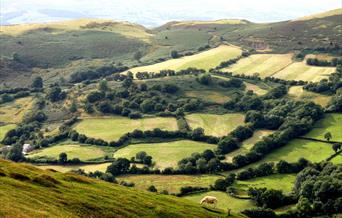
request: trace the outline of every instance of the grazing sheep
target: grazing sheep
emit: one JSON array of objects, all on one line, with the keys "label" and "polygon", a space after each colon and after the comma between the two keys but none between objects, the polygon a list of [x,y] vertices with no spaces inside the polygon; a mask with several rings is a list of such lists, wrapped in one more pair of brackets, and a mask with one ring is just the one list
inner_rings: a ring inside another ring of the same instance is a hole
[{"label": "grazing sheep", "polygon": [[202,203],[213,204],[215,209],[216,206],[218,201],[216,197],[210,196],[206,196],[203,198],[202,199],[200,203],[201,205],[204,204]]}]

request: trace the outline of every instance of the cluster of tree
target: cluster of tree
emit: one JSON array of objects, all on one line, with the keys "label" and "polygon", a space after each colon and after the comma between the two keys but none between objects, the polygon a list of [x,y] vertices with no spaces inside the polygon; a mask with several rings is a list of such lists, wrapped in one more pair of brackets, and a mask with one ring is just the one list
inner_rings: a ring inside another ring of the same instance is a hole
[{"label": "cluster of tree", "polygon": [[47,92],[46,96],[48,100],[49,99],[52,102],[56,102],[62,100],[64,100],[66,98],[67,94],[65,91],[62,91],[61,87],[57,85],[54,85],[48,89]]},{"label": "cluster of tree", "polygon": [[102,77],[109,76],[109,75],[122,72],[128,69],[128,67],[120,65],[114,66],[116,65],[105,65],[107,66],[102,66],[98,68],[93,69],[91,68],[79,70],[75,72],[70,75],[70,82],[73,83],[78,83],[87,80],[97,79]]},{"label": "cluster of tree", "polygon": [[338,65],[336,69],[336,72],[330,75],[328,79],[322,79],[321,81],[317,82],[311,82],[304,86],[304,90],[305,89],[309,91],[320,93],[326,93],[331,94],[336,93],[337,90],[341,88],[342,88],[342,80],[341,82],[342,74],[342,66],[340,65]]},{"label": "cluster of tree", "polygon": [[139,152],[135,155],[136,156],[131,158],[131,162],[135,163],[139,163],[144,164],[148,166],[152,165],[152,156],[148,155],[147,154],[145,151],[141,151]]},{"label": "cluster of tree", "polygon": [[201,76],[197,77],[197,80],[200,84],[205,85],[210,85],[212,82],[212,78],[210,74],[202,74],[204,75],[199,75]]},{"label": "cluster of tree", "polygon": [[336,92],[336,93],[332,98],[327,107],[327,111],[330,112],[342,112],[342,89],[341,89]]},{"label": "cluster of tree", "polygon": [[205,73],[205,70],[201,69],[193,68],[188,68],[186,69],[177,71],[171,70],[162,70],[158,73],[150,72],[137,72],[135,75],[137,79],[142,80],[146,79],[159,78],[172,76],[189,75],[197,75]]},{"label": "cluster of tree", "polygon": [[212,188],[214,190],[225,191],[223,192],[227,191],[227,188],[233,184],[236,178],[236,175],[233,173],[230,174],[226,177],[224,179],[220,179],[216,180]]},{"label": "cluster of tree", "polygon": [[342,55],[342,51],[341,47],[337,44],[332,44],[329,46],[324,47],[310,48],[304,49],[297,54],[296,57],[296,58],[300,59],[304,59],[307,54],[318,53],[328,53],[338,55]]},{"label": "cluster of tree", "polygon": [[229,67],[230,66],[234,64],[239,60],[242,58],[240,57],[232,59],[225,61],[222,62],[217,66],[212,70],[218,70]]},{"label": "cluster of tree", "polygon": [[29,123],[24,123],[19,125],[14,129],[11,130],[7,132],[3,140],[2,139],[2,143],[6,145],[10,145],[18,143],[22,144],[26,141],[24,140],[32,140],[36,139],[36,135],[35,132],[40,129],[41,125],[39,122],[33,122]]},{"label": "cluster of tree", "polygon": [[282,206],[291,204],[296,202],[296,198],[292,196],[287,196],[282,193],[282,191],[278,190],[263,188],[251,188],[248,190],[248,194],[256,203],[256,205],[260,207],[274,209]]},{"label": "cluster of tree", "polygon": [[[87,173],[82,169],[72,170],[73,173],[88,177],[102,180],[108,182],[113,183],[117,183],[116,179],[115,178],[112,174],[108,173],[106,173],[99,171],[91,172]],[[123,183],[122,185],[124,185]]]},{"label": "cluster of tree", "polygon": [[66,153],[64,152],[63,152],[59,154],[58,163],[63,164],[69,164],[67,163],[73,164],[77,164],[81,163],[80,159],[78,158],[68,159],[68,157]]},{"label": "cluster of tree", "polygon": [[30,91],[30,89],[28,88],[14,88],[10,89],[6,89],[0,90],[0,95],[5,94],[13,94],[23,91]]},{"label": "cluster of tree", "polygon": [[208,188],[206,187],[189,186],[184,186],[186,187],[181,187],[180,191],[181,192],[176,195],[179,197],[191,194],[197,193],[204,192],[208,191]]},{"label": "cluster of tree", "polygon": [[338,65],[342,65],[342,59],[340,58],[333,58],[331,61],[327,60],[322,60],[315,58],[308,58],[306,61],[307,64],[313,66],[327,66],[336,67]]},{"label": "cluster of tree", "polygon": [[0,96],[0,104],[3,103],[5,103],[13,101],[16,99],[26,97],[30,95],[30,91],[20,91],[16,93],[11,95],[7,93],[5,93],[1,95]]},{"label": "cluster of tree", "polygon": [[231,78],[231,79],[227,81],[228,80],[223,80],[218,83],[221,86],[225,88],[239,88],[244,87],[243,81],[239,79],[235,78]]}]

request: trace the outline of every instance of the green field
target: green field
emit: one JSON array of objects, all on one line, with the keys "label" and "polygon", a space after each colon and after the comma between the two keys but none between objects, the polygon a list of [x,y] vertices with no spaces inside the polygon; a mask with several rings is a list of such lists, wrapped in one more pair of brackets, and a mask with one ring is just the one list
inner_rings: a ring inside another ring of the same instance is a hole
[{"label": "green field", "polygon": [[324,95],[308,91],[304,90],[302,86],[291,86],[288,91],[288,95],[296,100],[312,101],[317,104],[321,105],[323,107],[327,106],[331,99],[331,96]]},{"label": "green field", "polygon": [[194,67],[200,69],[208,70],[219,65],[223,61],[235,58],[241,55],[242,51],[239,47],[232,46],[226,45],[220,45],[219,47],[208,50],[194,55],[188,56],[183,57],[175,59],[171,59],[163,62],[151,65],[143,66],[129,69],[132,73],[141,72],[157,72],[157,73],[161,70],[168,70],[166,69],[175,70],[179,70],[186,69],[190,67]]},{"label": "green field", "polygon": [[276,175],[272,175],[264,177],[260,177],[244,181],[236,180],[236,181],[233,186],[239,190],[247,191],[250,188],[265,188],[269,189],[282,190],[284,194],[288,194],[292,191],[296,177],[296,175],[294,174],[274,174]]},{"label": "green field", "polygon": [[213,149],[217,146],[213,144],[202,143],[204,142],[198,142],[187,140],[182,140],[178,141],[157,143],[155,143],[132,144],[120,149],[114,153],[114,158],[120,157],[124,157],[128,159],[135,156],[137,152],[144,151],[151,156],[156,163],[155,167],[159,168],[172,167],[177,167],[177,162],[186,157],[188,157],[193,153],[198,152],[202,152],[207,149]]},{"label": "green field", "polygon": [[75,170],[81,169],[88,173],[97,171],[106,172],[107,168],[111,163],[102,163],[98,164],[91,164],[73,165],[38,165],[35,167],[42,169],[51,169],[55,170],[59,172],[65,173],[70,171]]},{"label": "green field", "polygon": [[332,162],[334,164],[342,164],[342,155],[340,154],[338,155],[331,160],[330,162]]},{"label": "green field", "polygon": [[204,114],[196,113],[194,114],[190,114],[185,116],[186,119],[191,128],[194,129],[200,127],[204,129],[206,135],[220,136],[224,136],[228,134],[238,126],[244,124],[244,116],[243,114],[235,113],[231,113],[222,115],[208,114]]},{"label": "green field", "polygon": [[222,104],[226,102],[230,99],[229,94],[229,93],[221,91],[209,90],[194,90],[192,91],[187,91],[186,90],[185,95],[189,97],[193,97],[198,98],[204,101],[208,101],[217,103]]},{"label": "green field", "polygon": [[176,119],[174,118],[165,118],[163,117],[138,119],[134,120],[126,117],[114,116],[112,117],[88,118],[86,118],[76,125],[74,129],[80,133],[84,134],[89,137],[97,138],[102,139],[108,141],[117,140],[123,135],[136,129],[145,130],[151,130],[155,128],[159,128],[163,130],[178,130]]},{"label": "green field", "polygon": [[0,160],[0,171],[2,176],[0,178],[0,194],[1,204],[0,211],[1,217],[185,217],[224,217],[224,214],[220,211],[211,212],[190,201],[172,196],[160,195],[125,187],[119,185],[85,177],[74,174],[65,174],[54,172],[41,170],[28,164],[21,164]]},{"label": "green field", "polygon": [[1,105],[0,110],[0,120],[1,122],[10,123],[20,123],[22,120],[26,112],[28,112],[31,108],[33,104],[33,102],[32,97],[23,97],[25,98],[20,98],[15,100],[15,101],[4,104]]},{"label": "green field", "polygon": [[222,178],[222,176],[214,175],[127,175],[123,176],[116,177],[120,181],[132,182],[135,183],[135,188],[142,190],[146,190],[149,186],[153,185],[160,191],[166,190],[170,193],[179,193],[181,187],[189,186],[193,186],[208,187],[214,183],[217,179]]},{"label": "green field", "polygon": [[265,78],[263,77],[271,76],[276,72],[284,68],[290,64],[291,62],[292,64],[292,58],[293,54],[255,54],[240,60],[235,64],[229,67],[224,69],[224,71],[231,72],[235,74],[239,74],[252,75],[256,73],[258,73],[260,77]]},{"label": "green field", "polygon": [[8,131],[13,129],[17,126],[14,124],[7,124],[9,125],[0,126],[0,143],[4,138],[5,136]]},{"label": "green field", "polygon": [[332,139],[330,140],[335,141],[342,142],[342,114],[332,113],[334,114],[326,114],[324,119],[321,120],[316,123],[313,130],[312,130],[305,136],[308,137],[318,139],[325,140],[324,135],[325,133],[330,132],[332,135]]},{"label": "green field", "polygon": [[61,144],[60,144],[45,148],[37,150],[32,151],[29,155],[27,155],[28,158],[39,159],[58,159],[60,153],[64,152],[68,155],[68,159],[79,158],[79,159],[84,161],[88,160],[101,159],[105,157],[106,155],[109,156],[114,152],[116,148],[91,145],[84,145],[69,143],[63,143]]},{"label": "green field", "polygon": [[[230,196],[226,193],[225,192],[213,191],[212,191],[204,193],[191,195],[184,197],[184,198],[189,200],[195,202],[199,203],[202,198],[206,196],[213,196],[217,198],[218,202],[217,207],[223,210],[227,211],[228,208],[232,209],[232,213],[237,213],[243,210],[253,208],[251,207],[256,207],[252,200],[250,200],[238,199]],[[209,205],[205,207],[211,208],[213,206]]]},{"label": "green field", "polygon": [[260,141],[263,137],[268,135],[272,133],[274,131],[268,130],[256,130],[251,138],[248,139],[242,142],[242,144],[240,148],[231,152],[227,154],[226,153],[225,160],[228,162],[232,162],[233,157],[238,156],[236,155],[241,155],[245,154],[253,147],[256,142]]}]

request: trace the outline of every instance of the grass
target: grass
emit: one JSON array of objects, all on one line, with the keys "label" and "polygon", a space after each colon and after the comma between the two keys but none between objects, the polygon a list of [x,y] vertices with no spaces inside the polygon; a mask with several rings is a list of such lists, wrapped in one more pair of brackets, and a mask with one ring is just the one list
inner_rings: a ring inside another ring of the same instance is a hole
[{"label": "grass", "polygon": [[186,90],[185,95],[189,97],[193,97],[201,99],[205,101],[208,101],[217,103],[222,104],[226,102],[230,99],[229,94],[226,92],[210,90],[196,90],[192,91],[187,91]]},{"label": "grass", "polygon": [[301,61],[303,62],[295,62],[290,65],[284,69],[272,75],[274,77],[287,80],[300,80],[312,82],[318,82],[323,79],[327,79],[329,75],[335,72],[335,67],[324,67],[310,66],[305,63],[305,61]]},{"label": "grass", "polygon": [[260,77],[264,78],[265,77],[273,75],[276,72],[282,69],[287,66],[292,62],[292,58],[293,54],[256,54],[242,59],[235,64],[229,67],[224,69],[224,71],[227,71],[232,72],[235,74],[241,74],[252,75],[256,73],[258,73]]},{"label": "grass", "polygon": [[340,155],[342,154],[338,155],[331,160],[330,162],[332,162],[334,164],[342,164],[342,155]]},{"label": "grass", "polygon": [[236,180],[233,186],[239,190],[241,190],[245,192],[250,188],[263,188],[279,190],[283,191],[284,194],[288,194],[292,191],[296,177],[296,175],[294,174],[275,174],[268,176],[264,177],[260,177],[244,181]]},{"label": "grass", "polygon": [[291,86],[288,92],[289,96],[297,100],[312,101],[317,104],[321,105],[323,107],[327,106],[331,99],[331,96],[328,96],[312,92],[304,90],[302,86]]},{"label": "grass", "polygon": [[0,141],[1,141],[3,140],[5,136],[8,131],[13,129],[17,126],[14,124],[7,124],[9,125],[0,126]]},{"label": "grass", "polygon": [[221,46],[193,55],[175,59],[171,59],[163,62],[151,65],[144,66],[133,68],[129,70],[133,73],[140,72],[159,72],[160,70],[164,70],[168,69],[173,70],[180,70],[185,69],[191,67],[207,70],[211,68],[215,67],[224,61],[235,58],[241,55],[242,51],[239,47],[232,46],[226,45],[221,45]]},{"label": "grass", "polygon": [[214,212],[207,210],[192,202],[172,196],[160,195],[148,192],[125,187],[110,183],[73,174],[64,174],[56,172],[41,170],[31,165],[14,163],[2,160],[0,160],[0,169],[2,173],[0,180],[1,185],[0,190],[1,201],[0,216],[3,217],[204,217],[223,217],[222,211],[217,210]]},{"label": "grass", "polygon": [[104,158],[106,155],[110,155],[115,149],[115,148],[95,146],[93,145],[84,145],[69,143],[63,143],[49,147],[33,151],[28,155],[27,156],[28,158],[39,159],[58,159],[60,153],[64,152],[68,155],[68,159],[78,158],[83,161],[91,160],[100,159]]},{"label": "grass", "polygon": [[123,176],[116,177],[120,181],[132,182],[135,183],[135,188],[142,190],[147,190],[148,186],[154,185],[157,189],[159,191],[167,190],[169,193],[173,193],[175,194],[180,192],[181,187],[188,186],[193,186],[208,187],[214,183],[217,179],[222,178],[222,176],[214,175],[127,175]]},{"label": "grass", "polygon": [[97,171],[106,172],[107,168],[111,163],[102,163],[98,164],[91,164],[73,165],[38,165],[35,167],[46,170],[47,169],[51,169],[64,173],[68,172],[72,170],[76,170],[81,169],[88,173]]},{"label": "grass", "polygon": [[4,104],[1,105],[0,110],[0,120],[1,122],[10,123],[20,123],[22,120],[26,112],[28,112],[31,108],[33,104],[33,98],[31,97],[27,97],[23,98],[20,98],[15,100],[15,101]]},{"label": "grass", "polygon": [[76,125],[74,129],[81,133],[86,135],[90,137],[99,138],[108,141],[117,140],[126,133],[131,132],[136,129],[145,130],[151,130],[155,128],[159,128],[165,130],[178,130],[176,119],[174,118],[166,118],[162,117],[150,118],[137,119],[135,120],[124,117],[116,116],[112,117],[86,118]]},{"label": "grass", "polygon": [[305,136],[308,137],[318,139],[325,140],[324,135],[325,133],[330,132],[332,135],[332,141],[337,141],[342,142],[342,114],[333,113],[331,114],[326,114],[324,119],[321,120],[316,123],[313,130],[312,130]]},{"label": "grass", "polygon": [[302,17],[295,20],[299,20],[302,21],[314,19],[323,18],[331,16],[340,15],[342,14],[342,9],[339,8],[339,9],[332,10],[325,12],[311,15]]},{"label": "grass", "polygon": [[232,113],[222,115],[206,114],[194,113],[196,114],[190,114],[185,117],[188,123],[192,129],[194,129],[200,127],[204,129],[206,135],[221,136],[227,135],[227,134],[233,130],[238,126],[243,124],[244,122],[244,114]]},{"label": "grass", "polygon": [[176,167],[178,162],[182,159],[189,156],[193,153],[198,152],[202,152],[207,149],[212,149],[216,148],[216,145],[199,142],[192,141],[188,140],[182,140],[178,141],[157,143],[155,143],[132,144],[120,149],[114,153],[114,158],[120,157],[124,157],[128,159],[135,156],[137,152],[144,151],[149,155],[151,155],[153,159],[156,163],[155,167],[160,168],[172,167]]},{"label": "grass", "polygon": [[274,131],[266,130],[259,130],[255,131],[252,137],[244,141],[243,142],[240,148],[234,151],[227,154],[225,160],[228,162],[232,162],[233,157],[237,156],[238,155],[243,155],[247,153],[254,145],[256,142],[260,141],[263,137],[268,135],[272,133]]},{"label": "grass", "polygon": [[[229,196],[227,193],[218,191],[212,191],[204,193],[191,195],[184,197],[184,198],[189,200],[195,202],[199,203],[202,198],[206,196],[213,196],[217,198],[218,202],[217,207],[223,210],[227,211],[228,208],[232,209],[232,213],[237,213],[243,210],[253,208],[251,207],[256,207],[252,200],[239,199]],[[208,206],[206,207],[210,207],[212,206]]]}]

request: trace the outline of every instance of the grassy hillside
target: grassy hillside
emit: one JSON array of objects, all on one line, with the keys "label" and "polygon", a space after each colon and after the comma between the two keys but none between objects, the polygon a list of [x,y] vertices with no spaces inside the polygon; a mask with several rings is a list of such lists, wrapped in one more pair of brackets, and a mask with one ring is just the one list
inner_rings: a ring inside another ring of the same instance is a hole
[{"label": "grassy hillside", "polygon": [[0,110],[0,120],[1,122],[10,123],[20,123],[22,120],[25,114],[26,113],[32,108],[33,102],[33,98],[31,97],[27,97],[23,98],[20,98],[15,100],[15,101],[7,103],[1,105]]},{"label": "grassy hillside", "polygon": [[328,132],[330,132],[332,136],[332,141],[335,141],[342,142],[342,114],[333,113],[331,114],[327,114],[324,119],[323,119],[316,123],[313,130],[309,132],[306,136],[307,137],[323,140],[325,140],[324,138],[324,134]]},{"label": "grassy hillside", "polygon": [[65,174],[49,171],[44,171],[28,165],[12,163],[4,160],[0,160],[0,180],[1,184],[0,189],[0,197],[2,204],[0,211],[0,217],[218,217],[224,215],[219,212],[215,213],[206,210],[195,203],[170,196],[160,195],[140,191],[116,185],[71,174]]}]

